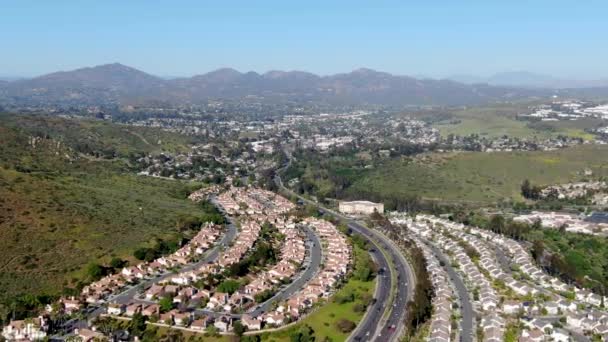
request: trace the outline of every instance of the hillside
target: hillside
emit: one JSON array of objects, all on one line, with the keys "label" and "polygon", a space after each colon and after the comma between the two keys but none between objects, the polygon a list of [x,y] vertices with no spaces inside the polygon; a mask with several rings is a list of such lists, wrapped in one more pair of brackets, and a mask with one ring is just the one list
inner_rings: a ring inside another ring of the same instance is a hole
[{"label": "hillside", "polygon": [[447,203],[466,202],[481,204],[494,203],[503,200],[521,201],[520,186],[524,179],[528,179],[535,184],[547,185],[567,182],[580,179],[582,171],[587,168],[591,169],[596,176],[608,176],[608,159],[599,157],[608,155],[606,146],[586,145],[555,151],[478,153],[480,152],[424,155],[412,161],[396,160],[383,164],[359,177],[346,191],[346,197],[355,197],[380,199],[414,195]]},{"label": "hillside", "polygon": [[400,105],[458,105],[483,103],[549,95],[541,90],[520,89],[509,87],[490,86],[486,84],[468,85],[448,80],[418,79],[406,76],[400,76],[368,69],[360,69],[347,73],[325,76],[321,76],[299,71],[272,71],[262,74],[251,72],[242,73],[233,69],[226,68],[191,77],[166,80],[120,64],[115,63],[70,71],[53,73],[27,80],[20,80],[0,85],[0,102],[21,105],[40,105],[57,104],[64,105],[135,104],[144,102],[195,103],[214,98],[233,99],[257,97],[259,101],[270,103],[283,101],[314,102],[345,105],[360,104]]},{"label": "hillside", "polygon": [[[3,257],[0,262],[0,320],[7,312],[7,300],[18,298],[22,295],[60,295],[63,289],[77,288],[87,279],[85,269],[91,262],[108,263],[114,256],[129,260],[135,248],[153,243],[155,239],[174,240],[181,236],[179,229],[184,218],[195,216],[201,211],[185,197],[192,185],[174,181],[137,177],[129,168],[128,155],[174,148],[186,148],[187,142],[176,136],[153,130],[134,130],[132,134],[125,134],[125,127],[94,121],[76,121],[57,118],[0,116],[0,247]],[[155,141],[158,136],[168,142],[154,145],[143,140]]]}]

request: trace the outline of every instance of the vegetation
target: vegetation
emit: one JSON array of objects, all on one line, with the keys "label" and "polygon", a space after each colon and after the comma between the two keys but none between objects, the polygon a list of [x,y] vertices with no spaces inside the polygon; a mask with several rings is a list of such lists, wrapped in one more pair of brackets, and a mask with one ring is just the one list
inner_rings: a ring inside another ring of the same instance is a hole
[{"label": "vegetation", "polygon": [[303,152],[295,155],[296,160],[286,172],[284,180],[297,179],[294,189],[301,193],[316,196],[320,201],[327,198],[350,199],[364,199],[383,202],[388,210],[408,210],[432,209],[430,203],[443,204],[488,205],[505,202],[512,203],[526,200],[522,194],[522,184],[527,178],[532,190],[538,186],[571,182],[584,179],[583,170],[591,169],[596,177],[608,176],[608,160],[596,157],[608,152],[608,147],[600,145],[583,145],[554,151],[481,153],[477,152],[431,153],[420,154],[414,157],[405,157],[368,160],[353,151],[337,150],[321,156]]},{"label": "vegetation", "polygon": [[[568,121],[550,122],[535,123],[517,120],[517,115],[527,110],[528,104],[495,104],[487,106],[482,106],[451,110],[443,114],[443,120],[434,120],[433,126],[439,129],[443,137],[451,134],[465,136],[476,134],[490,138],[501,137],[505,135],[512,137],[525,138],[535,137],[544,138],[561,135],[590,139],[592,137],[584,130],[590,127],[597,127],[597,119],[585,119],[572,122]],[[434,117],[441,117],[441,115],[434,115]]]},{"label": "vegetation", "polygon": [[530,225],[505,219],[500,215],[495,215],[489,218],[469,213],[467,214],[456,214],[453,218],[462,223],[471,224],[491,230],[517,240],[523,240],[530,243],[532,256],[545,270],[567,282],[590,288],[597,293],[604,293],[608,287],[608,245],[605,237],[573,233],[558,229],[546,228],[541,227],[540,221]]},{"label": "vegetation", "polygon": [[[22,317],[37,305],[45,304],[49,298],[75,293],[86,283],[123,266],[126,262],[134,261],[132,255],[137,246],[153,247],[160,241],[179,244],[181,239],[194,232],[183,228],[183,217],[197,217],[202,209],[183,196],[192,186],[176,181],[137,177],[130,168],[130,160],[137,154],[169,149],[186,148],[187,139],[148,129],[140,130],[102,122],[43,117],[43,116],[0,116],[0,247],[3,257],[0,263],[0,321],[14,311],[16,318]],[[104,152],[110,145],[116,149],[112,154]],[[149,143],[160,139],[164,140],[162,144]],[[137,135],[141,135],[149,144],[144,143]]]},{"label": "vegetation", "polygon": [[[363,281],[350,277],[341,289],[337,291],[332,300],[327,303],[323,303],[313,312],[292,327],[267,334],[262,334],[262,340],[290,341],[293,335],[300,330],[301,327],[308,326],[313,329],[315,341],[342,341],[346,339],[350,332],[342,332],[338,326],[338,321],[347,320],[356,323],[360,321],[364,314],[365,310],[372,300],[375,287],[375,280]],[[355,245],[354,251],[355,255],[355,269],[360,261],[364,261],[366,256],[370,256],[367,251]]]},{"label": "vegetation", "polygon": [[237,263],[230,265],[225,273],[227,277],[245,276],[254,270],[264,267],[267,265],[276,263],[280,250],[279,240],[281,238],[275,226],[266,223],[262,225],[259,237],[256,241],[251,251],[247,255],[247,256]]},{"label": "vegetation", "polygon": [[430,319],[432,312],[432,304],[433,290],[429,275],[426,269],[426,260],[421,249],[414,244],[410,242],[407,248],[414,273],[416,284],[413,298],[408,302],[405,323],[407,332],[412,336],[418,329],[421,326]]}]

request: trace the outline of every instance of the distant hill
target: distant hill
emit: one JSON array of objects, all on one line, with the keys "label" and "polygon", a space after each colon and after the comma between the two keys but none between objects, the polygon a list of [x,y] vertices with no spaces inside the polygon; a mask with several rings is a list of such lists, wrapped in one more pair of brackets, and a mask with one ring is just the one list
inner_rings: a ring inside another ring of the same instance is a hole
[{"label": "distant hill", "polygon": [[237,99],[247,97],[256,97],[261,101],[269,102],[280,101],[322,102],[333,104],[437,105],[458,105],[482,103],[544,94],[541,91],[483,84],[470,85],[448,80],[419,79],[366,69],[360,69],[347,73],[325,76],[299,71],[272,71],[262,74],[251,72],[243,73],[233,69],[226,68],[187,78],[166,79],[148,74],[130,67],[117,63],[54,73],[26,80],[14,81],[0,85],[0,101],[19,104],[57,104],[70,105],[118,103],[123,104],[135,104],[148,101],[165,101],[171,103],[194,103],[214,98]]},{"label": "distant hill", "polygon": [[469,75],[454,75],[447,78],[451,80],[468,84],[488,84],[494,86],[502,86],[523,88],[552,89],[574,89],[587,88],[608,87],[608,79],[590,80],[584,80],[562,79],[546,75],[524,71],[515,71],[513,72],[504,72],[498,73],[486,78]]}]

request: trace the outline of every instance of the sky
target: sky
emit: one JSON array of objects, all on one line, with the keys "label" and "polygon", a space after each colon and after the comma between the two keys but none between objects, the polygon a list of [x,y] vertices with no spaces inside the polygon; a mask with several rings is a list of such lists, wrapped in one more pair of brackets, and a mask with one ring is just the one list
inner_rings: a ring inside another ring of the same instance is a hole
[{"label": "sky", "polygon": [[64,1],[0,0],[0,75],[29,77],[55,71],[118,62],[161,76],[188,76],[204,73],[222,67],[231,67],[241,71],[302,70],[324,75],[349,71],[362,67],[403,75],[445,77],[457,74],[487,76],[497,72],[524,70],[566,78],[591,79],[608,78],[608,38],[608,1],[483,0],[367,1],[262,1],[228,1],[166,1],[144,0]]}]

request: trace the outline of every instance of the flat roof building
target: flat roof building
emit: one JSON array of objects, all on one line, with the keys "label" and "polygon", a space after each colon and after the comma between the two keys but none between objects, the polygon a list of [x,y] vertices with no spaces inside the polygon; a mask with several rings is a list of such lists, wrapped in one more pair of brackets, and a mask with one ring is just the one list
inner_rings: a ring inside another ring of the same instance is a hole
[{"label": "flat roof building", "polygon": [[350,201],[348,202],[339,202],[339,212],[347,214],[363,214],[367,215],[371,214],[375,211],[379,213],[384,213],[384,203],[376,203],[368,201]]}]

